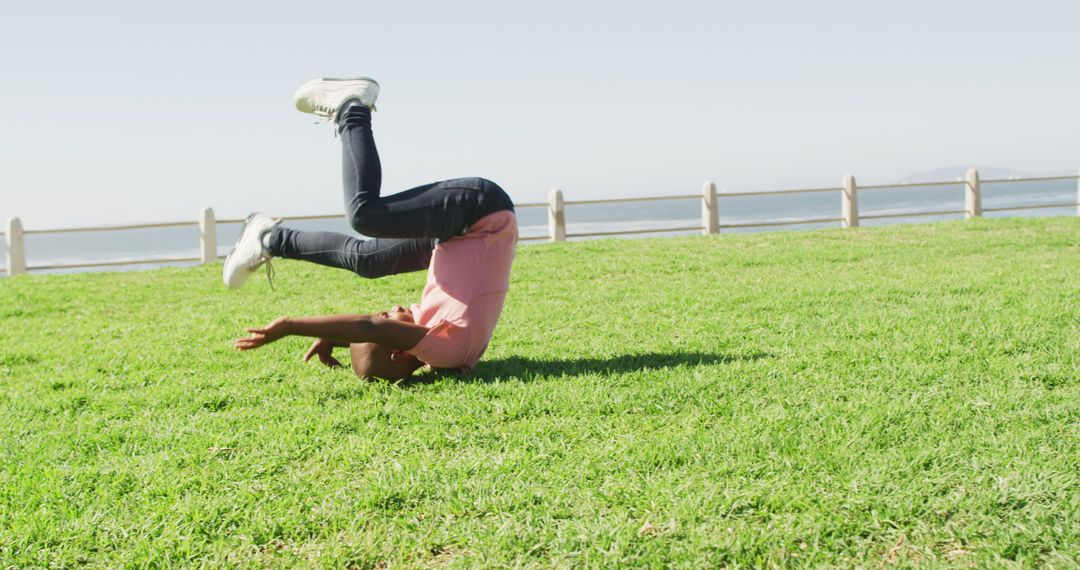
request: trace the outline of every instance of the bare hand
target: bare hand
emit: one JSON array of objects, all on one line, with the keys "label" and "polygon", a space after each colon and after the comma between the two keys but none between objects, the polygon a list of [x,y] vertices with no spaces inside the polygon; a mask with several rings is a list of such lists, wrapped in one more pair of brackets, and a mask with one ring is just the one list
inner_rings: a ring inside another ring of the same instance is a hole
[{"label": "bare hand", "polygon": [[325,339],[316,339],[304,356],[304,362],[308,362],[313,356],[318,356],[319,361],[324,365],[331,368],[342,367],[342,363],[335,358],[332,353],[335,346],[332,342]]},{"label": "bare hand", "polygon": [[255,349],[280,339],[289,334],[286,331],[288,318],[284,317],[280,317],[264,327],[260,328],[251,328],[245,329],[250,333],[250,336],[237,339],[234,343],[235,348],[242,350],[248,350]]}]

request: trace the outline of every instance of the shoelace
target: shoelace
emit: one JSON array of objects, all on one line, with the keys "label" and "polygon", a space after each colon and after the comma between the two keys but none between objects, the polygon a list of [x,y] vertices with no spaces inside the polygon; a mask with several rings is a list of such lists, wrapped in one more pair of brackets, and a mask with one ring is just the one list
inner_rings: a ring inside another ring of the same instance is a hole
[{"label": "shoelace", "polygon": [[[322,106],[318,106],[313,109],[313,114],[314,114],[321,118],[313,123],[319,125],[331,122],[335,122],[333,133],[333,137],[338,138],[338,132],[336,122],[334,118],[338,110],[336,109],[330,109]],[[371,105],[371,110],[375,111],[375,106]]]},{"label": "shoelace", "polygon": [[266,276],[273,292],[277,290],[274,287],[273,280],[275,273],[272,263],[272,257],[266,255],[265,260]]},{"label": "shoelace", "polygon": [[[321,107],[314,108],[314,113],[320,118],[313,123],[317,125],[325,124],[329,122],[334,122],[333,117],[333,112]],[[333,136],[337,139],[338,133],[335,122],[333,132]]]},{"label": "shoelace", "polygon": [[334,138],[337,138],[337,124],[332,117],[328,116],[328,114],[320,114],[321,119],[315,122],[315,124],[319,124],[334,123]]},{"label": "shoelace", "polygon": [[[263,243],[266,233],[271,230],[267,230],[260,234],[258,239],[262,254],[261,253],[261,258],[265,265],[265,270],[268,281],[271,287],[272,291],[277,291],[274,287],[273,280],[275,273],[272,263],[273,256],[271,256]],[[275,226],[283,220],[280,218],[276,218]]]}]

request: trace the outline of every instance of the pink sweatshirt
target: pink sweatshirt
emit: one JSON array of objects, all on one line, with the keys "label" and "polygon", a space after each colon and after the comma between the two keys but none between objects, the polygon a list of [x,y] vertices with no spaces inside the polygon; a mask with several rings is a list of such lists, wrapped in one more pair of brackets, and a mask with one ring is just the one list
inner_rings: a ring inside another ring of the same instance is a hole
[{"label": "pink sweatshirt", "polygon": [[501,211],[483,217],[471,226],[466,234],[440,243],[434,249],[421,302],[412,306],[411,311],[415,322],[430,329],[423,339],[409,351],[421,361],[435,368],[455,368],[467,372],[478,362],[486,349],[501,313],[508,288],[518,231],[514,212]]}]

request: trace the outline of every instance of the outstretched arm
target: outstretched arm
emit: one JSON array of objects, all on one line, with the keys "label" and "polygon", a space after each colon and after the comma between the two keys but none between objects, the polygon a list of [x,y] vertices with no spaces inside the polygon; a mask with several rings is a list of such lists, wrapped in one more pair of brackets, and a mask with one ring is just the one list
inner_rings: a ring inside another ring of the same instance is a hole
[{"label": "outstretched arm", "polygon": [[344,345],[371,342],[390,348],[406,351],[412,349],[424,336],[428,331],[427,327],[400,320],[371,315],[329,315],[308,317],[280,317],[264,327],[247,329],[250,335],[236,340],[234,346],[241,350],[248,350],[260,347],[290,335],[313,337]]}]

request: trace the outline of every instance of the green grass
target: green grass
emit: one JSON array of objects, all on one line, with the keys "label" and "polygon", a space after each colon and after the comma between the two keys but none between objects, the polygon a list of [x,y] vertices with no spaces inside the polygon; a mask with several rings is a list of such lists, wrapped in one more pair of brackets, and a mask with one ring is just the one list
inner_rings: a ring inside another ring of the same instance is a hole
[{"label": "green grass", "polygon": [[431,377],[406,385],[362,382],[346,370],[329,370],[298,360],[308,342],[293,338],[252,353],[236,353],[230,342],[244,327],[288,315],[378,310],[418,299],[423,273],[366,282],[342,272],[286,261],[277,264],[276,293],[260,278],[239,292],[222,289],[217,266],[132,272],[20,277],[0,280],[0,567],[235,566],[404,567],[423,566],[917,566],[1077,566],[1080,551],[1080,219],[984,220],[859,230],[605,241],[523,247],[519,252],[507,307],[486,359],[470,377]]}]

